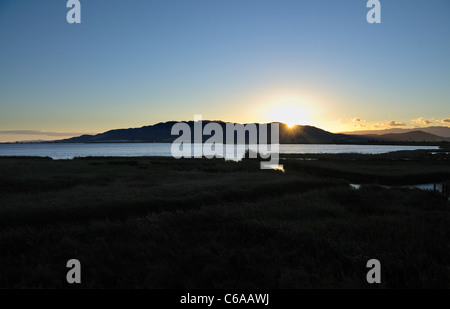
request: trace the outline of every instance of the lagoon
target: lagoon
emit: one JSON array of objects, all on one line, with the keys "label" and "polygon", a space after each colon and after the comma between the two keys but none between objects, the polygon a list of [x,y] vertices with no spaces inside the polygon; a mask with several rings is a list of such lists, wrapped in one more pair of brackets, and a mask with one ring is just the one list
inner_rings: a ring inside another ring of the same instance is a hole
[{"label": "lagoon", "polygon": [[[172,156],[170,143],[88,143],[84,144],[80,143],[19,143],[15,144],[0,144],[0,156],[25,156],[48,157],[55,159],[72,159],[76,157],[128,157],[157,156],[168,157]],[[328,154],[343,153],[378,154],[396,151],[415,150],[432,150],[439,149],[439,146],[421,146],[387,145],[362,145],[308,144],[282,144],[280,147],[280,153],[291,154],[314,153],[330,153]],[[241,158],[248,146],[243,145],[233,145],[234,148],[237,153],[237,157]],[[202,144],[194,144],[192,149],[201,149]]]}]

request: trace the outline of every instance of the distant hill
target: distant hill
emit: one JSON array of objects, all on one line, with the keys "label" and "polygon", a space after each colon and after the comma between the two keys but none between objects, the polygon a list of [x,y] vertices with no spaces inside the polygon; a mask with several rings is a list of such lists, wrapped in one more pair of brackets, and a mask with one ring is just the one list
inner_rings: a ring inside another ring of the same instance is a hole
[{"label": "distant hill", "polygon": [[344,134],[337,134],[333,133],[317,128],[313,126],[307,126],[297,125],[291,128],[284,124],[280,124],[280,143],[284,144],[295,143],[350,143],[367,142],[368,138],[364,136],[360,136]]},{"label": "distant hill", "polygon": [[[369,134],[365,135],[353,134],[332,133],[313,126],[309,126],[297,125],[291,128],[281,122],[279,136],[281,144],[310,143],[354,143],[383,142],[433,142],[450,141],[450,139],[421,131],[413,131],[402,133],[391,133],[379,135],[375,134]],[[63,140],[55,141],[61,143],[99,143],[122,142],[142,142],[171,143],[180,136],[171,135],[172,126],[178,122],[170,121],[137,128],[117,129],[94,135],[84,135]],[[221,126],[225,136],[222,142],[225,143],[226,139],[226,123],[219,121],[213,121]],[[188,124],[191,130],[191,141],[193,141],[194,121],[183,122]],[[203,143],[211,137],[207,135],[203,137]],[[204,120],[203,127],[212,122]],[[270,130],[266,135],[270,138]],[[248,142],[248,136],[246,136],[246,142]]]},{"label": "distant hill", "polygon": [[406,133],[414,131],[420,131],[431,134],[436,135],[441,137],[450,138],[450,127],[438,126],[431,126],[433,127],[418,128],[410,129],[398,128],[394,128],[382,130],[370,130],[360,131],[346,132],[342,132],[342,134],[361,135],[380,135],[391,134],[391,133],[395,134]]},{"label": "distant hill", "polygon": [[146,126],[139,128],[117,129],[94,135],[84,135],[67,139],[61,140],[58,142],[75,143],[85,143],[108,142],[171,142],[177,137],[171,135],[171,127],[178,122],[172,121],[171,122],[159,123],[155,125]]},{"label": "distant hill", "polygon": [[376,134],[368,135],[364,135],[371,138],[375,140],[389,141],[412,142],[410,141],[419,142],[433,142],[450,141],[450,138],[443,137],[421,131],[410,131],[412,132],[400,133],[392,133],[380,135],[374,135]]},{"label": "distant hill", "polygon": [[[106,132],[95,135],[85,135],[57,141],[63,143],[88,143],[111,142],[150,142],[169,143],[174,141],[178,136],[171,135],[171,128],[177,122],[172,121],[136,128],[110,130]],[[311,126],[305,126],[297,125],[290,129],[286,124],[280,123],[280,143],[342,143],[363,142],[367,142],[368,137],[342,134],[336,134]],[[224,133],[226,133],[226,123],[219,121],[213,121],[220,124]],[[192,134],[194,130],[194,121],[186,122],[191,129]],[[212,121],[203,121],[203,127],[211,122]],[[204,136],[202,141],[206,141],[211,136]],[[267,135],[270,136],[270,131]]]}]

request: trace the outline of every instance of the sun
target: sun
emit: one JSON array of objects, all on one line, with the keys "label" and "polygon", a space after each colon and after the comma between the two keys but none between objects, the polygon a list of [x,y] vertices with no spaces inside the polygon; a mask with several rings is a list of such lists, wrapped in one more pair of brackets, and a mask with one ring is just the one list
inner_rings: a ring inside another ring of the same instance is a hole
[{"label": "sun", "polygon": [[294,103],[282,103],[275,106],[270,110],[269,115],[270,121],[274,122],[278,122],[285,123],[288,127],[292,128],[296,125],[305,125],[310,123],[308,114],[307,110],[303,108],[299,105]]},{"label": "sun", "polygon": [[297,123],[291,122],[287,122],[285,123],[289,128],[293,128],[296,124]]}]

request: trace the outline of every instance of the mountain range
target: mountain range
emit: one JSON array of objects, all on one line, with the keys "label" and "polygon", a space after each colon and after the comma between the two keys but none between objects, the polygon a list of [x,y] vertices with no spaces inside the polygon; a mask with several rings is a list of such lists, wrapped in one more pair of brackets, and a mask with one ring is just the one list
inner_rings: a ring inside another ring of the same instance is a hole
[{"label": "mountain range", "polygon": [[408,133],[412,131],[420,131],[442,137],[450,138],[450,127],[440,126],[429,126],[431,127],[417,128],[412,129],[398,128],[393,128],[381,130],[370,130],[358,131],[346,132],[342,132],[342,134],[363,135],[378,135],[395,134]]},{"label": "mountain range", "polygon": [[[447,127],[433,127],[416,130],[405,130],[400,133],[391,131],[365,131],[363,135],[361,132],[333,133],[311,126],[297,125],[291,128],[281,122],[279,135],[281,144],[298,143],[359,143],[382,142],[440,142],[445,141],[450,142],[450,131],[447,135],[446,131]],[[55,141],[62,143],[96,143],[119,142],[147,142],[170,143],[179,137],[179,135],[171,135],[172,126],[178,122],[172,121],[137,128],[117,129],[94,135],[84,135],[77,137]],[[214,121],[220,125],[224,134],[223,143],[226,139],[226,122],[218,121]],[[194,121],[183,122],[188,125],[191,130],[191,140],[193,141]],[[426,132],[432,130],[434,131],[439,130],[448,136],[441,136]],[[203,142],[209,139],[211,135],[203,135]],[[202,121],[203,127],[212,121]],[[270,129],[267,133],[270,138]],[[380,132],[385,134],[375,134]],[[245,141],[248,142],[248,136]]]}]

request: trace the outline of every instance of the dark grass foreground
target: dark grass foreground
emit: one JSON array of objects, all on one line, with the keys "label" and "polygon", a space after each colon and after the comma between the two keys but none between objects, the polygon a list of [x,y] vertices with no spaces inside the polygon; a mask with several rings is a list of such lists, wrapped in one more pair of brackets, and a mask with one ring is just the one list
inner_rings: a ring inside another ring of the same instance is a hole
[{"label": "dark grass foreground", "polygon": [[[66,261],[75,258],[81,261],[82,269],[82,288],[371,288],[450,288],[450,205],[447,198],[438,193],[378,185],[398,185],[448,181],[450,174],[449,156],[445,153],[408,152],[386,155],[307,155],[286,157],[281,161],[287,171],[259,170],[259,161],[226,162],[222,160],[154,158],[90,158],[60,161],[42,158],[0,158],[0,288],[50,288],[71,287],[66,281]],[[369,285],[366,280],[368,259],[379,259],[382,267],[382,285]],[[348,183],[363,184],[360,190],[352,189]]]}]

